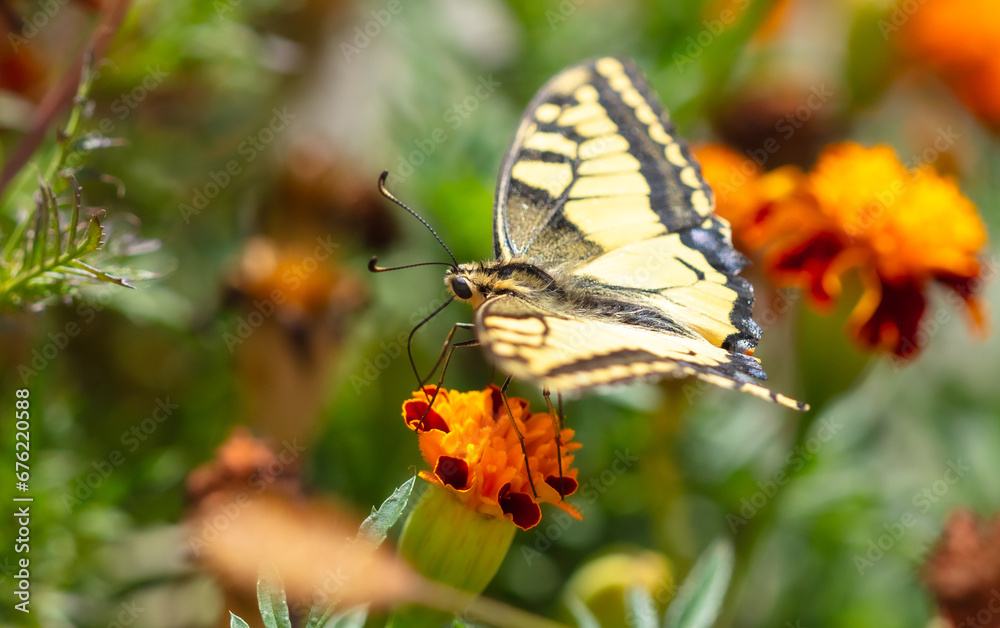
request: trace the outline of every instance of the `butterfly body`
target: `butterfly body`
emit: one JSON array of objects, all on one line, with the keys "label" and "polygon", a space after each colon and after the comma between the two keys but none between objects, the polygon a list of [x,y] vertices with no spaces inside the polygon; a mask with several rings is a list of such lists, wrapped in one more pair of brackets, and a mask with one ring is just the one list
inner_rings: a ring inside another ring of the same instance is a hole
[{"label": "butterfly body", "polygon": [[666,378],[694,377],[721,387],[743,391],[801,410],[806,406],[755,383],[766,376],[753,352],[761,333],[752,317],[753,287],[738,274],[747,262],[732,246],[728,222],[714,214],[714,197],[684,142],[678,138],[661,104],[631,60],[608,57],[585,62],[560,72],[539,91],[523,117],[500,174],[494,209],[494,260],[455,266],[446,271],[445,284],[455,297],[475,307],[475,334],[490,360],[515,378],[529,380],[553,392],[572,394],[607,385]]},{"label": "butterfly body", "polygon": [[643,305],[641,291],[621,289],[609,292],[608,287],[595,279],[576,276],[551,268],[547,271],[525,259],[510,259],[460,265],[456,270],[446,273],[445,284],[457,299],[469,302],[475,309],[491,298],[503,298],[514,299],[551,313],[570,312],[584,319],[608,319],[622,325],[632,325],[695,338],[699,336],[666,317],[662,311]]}]

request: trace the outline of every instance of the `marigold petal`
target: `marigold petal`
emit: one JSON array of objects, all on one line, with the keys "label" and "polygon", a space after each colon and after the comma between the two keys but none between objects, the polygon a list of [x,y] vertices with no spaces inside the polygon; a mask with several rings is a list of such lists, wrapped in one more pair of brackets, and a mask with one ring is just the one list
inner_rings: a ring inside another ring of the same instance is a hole
[{"label": "marigold petal", "polygon": [[501,488],[498,501],[502,511],[506,514],[511,515],[513,523],[523,530],[527,530],[537,525],[541,517],[541,510],[529,494],[511,491],[510,483]]},{"label": "marigold petal", "polygon": [[995,0],[922,0],[920,9],[909,16],[898,40],[899,47],[914,59],[935,70],[969,108],[985,122],[996,129],[1000,123],[1000,66],[997,61],[1000,50],[997,43],[1000,39],[1000,12]]},{"label": "marigold petal", "polygon": [[775,275],[784,277],[808,287],[812,296],[819,304],[827,305],[839,292],[839,283],[833,271],[838,257],[845,250],[846,244],[838,235],[827,232],[819,232],[803,240],[782,249],[777,249],[770,254],[766,261],[769,270]]},{"label": "marigold petal", "polygon": [[443,485],[448,486],[460,491],[467,490],[470,486],[470,471],[468,463],[462,459],[448,456],[440,456],[435,466],[434,473],[440,480]]},{"label": "marigold petal", "polygon": [[428,482],[432,484],[441,485],[442,484],[439,478],[431,472],[424,470],[420,470],[417,475],[423,480]]},{"label": "marigold petal", "polygon": [[816,200],[821,211],[832,218],[848,236],[857,238],[870,231],[883,220],[898,197],[897,187],[903,187],[910,179],[909,173],[897,157],[891,146],[882,145],[866,148],[854,142],[846,142],[829,146],[823,150],[808,178],[807,188]]},{"label": "marigold petal", "polygon": [[989,322],[985,310],[985,303],[976,294],[982,281],[977,274],[971,277],[952,275],[939,275],[935,279],[954,291],[964,302],[968,310],[977,333],[984,337],[988,332]]},{"label": "marigold petal", "polygon": [[553,504],[568,514],[572,517],[577,520],[583,520],[583,515],[580,510],[573,506],[568,502],[568,501],[562,500]]},{"label": "marigold petal", "polygon": [[[850,331],[865,345],[909,357],[919,351],[918,326],[926,307],[924,289],[934,279],[954,289],[963,299],[978,330],[985,329],[982,302],[972,296],[982,270],[977,256],[986,242],[986,229],[975,205],[964,196],[954,178],[939,175],[929,163],[910,171],[887,144],[865,147],[853,141],[826,146],[809,174],[788,167],[764,173],[752,166],[745,157],[723,146],[711,145],[696,149],[707,181],[715,188],[719,215],[730,219],[736,241],[745,248],[762,251],[765,270],[777,285],[797,285],[810,291],[814,303],[826,307],[840,294],[843,274],[857,266],[866,288],[849,321]],[[1000,21],[989,27],[980,22],[971,28],[997,33],[991,40],[1000,41]],[[952,26],[961,22],[956,16],[980,15],[967,9],[949,13]],[[990,52],[996,66],[996,94],[1000,95],[1000,57]],[[967,7],[986,0],[946,0]],[[943,12],[945,0],[926,0]],[[937,29],[936,21],[926,21],[922,27]],[[1000,9],[990,15],[1000,20]]]},{"label": "marigold petal", "polygon": [[450,429],[447,423],[433,407],[428,411],[429,405],[427,401],[422,399],[410,399],[403,403],[403,413],[407,426],[412,430],[418,432],[425,432],[431,430],[438,430],[445,433],[449,433]]},{"label": "marigold petal", "polygon": [[[408,426],[418,432],[421,454],[434,473],[421,472],[421,477],[430,477],[433,483],[450,487],[467,507],[493,517],[509,516],[522,528],[537,524],[541,502],[559,503],[565,501],[556,488],[545,480],[550,477],[569,494],[578,488],[572,454],[581,444],[572,441],[573,430],[562,430],[558,442],[555,433],[555,422],[548,413],[531,414],[527,400],[511,397],[505,400],[496,386],[490,386],[483,390],[470,392],[441,391],[422,426],[420,419],[427,410],[426,395],[434,395],[433,386],[417,392],[402,406]],[[508,418],[508,404],[512,417]]]},{"label": "marigold petal", "polygon": [[488,388],[492,409],[491,416],[496,417],[500,411],[501,408],[504,408],[503,399],[503,394],[500,389],[500,388],[493,384],[490,384]]},{"label": "marigold petal", "polygon": [[899,285],[890,284],[883,281],[881,287],[881,295],[875,310],[867,317],[852,315],[850,323],[855,329],[856,338],[866,346],[890,351],[902,358],[913,357],[927,341],[918,336],[919,323],[926,306],[926,301],[920,286],[910,283]]},{"label": "marigold petal", "polygon": [[576,479],[565,476],[556,476],[550,475],[545,478],[545,482],[559,493],[563,497],[574,494],[578,488],[578,483]]}]

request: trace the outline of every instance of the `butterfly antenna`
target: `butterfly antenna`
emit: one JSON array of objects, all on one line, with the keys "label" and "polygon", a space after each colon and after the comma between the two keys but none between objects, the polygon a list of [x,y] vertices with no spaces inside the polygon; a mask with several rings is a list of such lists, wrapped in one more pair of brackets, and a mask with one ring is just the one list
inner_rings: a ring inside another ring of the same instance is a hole
[{"label": "butterfly antenna", "polygon": [[[378,182],[379,191],[383,196],[401,207],[419,220],[432,234],[446,251],[452,259],[454,263],[448,266],[457,267],[458,265],[457,260],[450,249],[443,241],[429,223],[413,210],[398,199],[390,192],[386,188],[385,183],[389,173],[386,169],[380,176]],[[374,257],[373,260],[369,265],[370,270],[374,263]]]},{"label": "butterfly antenna", "polygon": [[425,262],[393,267],[381,267],[377,265],[377,256],[373,256],[369,261],[368,266],[369,271],[376,273],[381,272],[385,272],[422,266],[435,265],[444,265],[453,268],[455,267],[451,264],[446,262]]}]

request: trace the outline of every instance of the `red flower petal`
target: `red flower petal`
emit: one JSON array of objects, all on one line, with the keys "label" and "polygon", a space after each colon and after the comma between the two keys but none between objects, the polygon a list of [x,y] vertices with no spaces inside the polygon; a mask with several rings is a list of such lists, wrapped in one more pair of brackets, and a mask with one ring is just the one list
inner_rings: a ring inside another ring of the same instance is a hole
[{"label": "red flower petal", "polygon": [[811,295],[820,303],[828,303],[832,297],[824,286],[824,280],[837,256],[846,248],[844,243],[837,235],[827,232],[820,232],[812,237],[778,254],[773,264],[774,270],[780,273],[789,273],[804,277],[809,283]]},{"label": "red flower petal", "polygon": [[883,347],[894,352],[897,356],[905,358],[914,356],[927,342],[927,338],[920,338],[918,334],[919,323],[925,309],[926,301],[920,288],[914,284],[893,285],[883,281],[881,300],[869,319],[861,324],[857,331],[858,340],[871,347]]},{"label": "red flower petal", "polygon": [[503,394],[497,386],[493,384],[489,384],[489,390],[491,395],[492,405],[492,416],[497,418],[500,409],[505,407],[503,401]]},{"label": "red flower petal", "polygon": [[436,429],[446,433],[451,430],[443,418],[432,408],[428,412],[428,405],[427,401],[418,399],[411,399],[403,403],[405,420],[408,427],[417,432],[423,432]]},{"label": "red flower petal", "polygon": [[544,479],[546,483],[560,493],[563,497],[574,494],[578,488],[578,482],[573,478],[565,476],[549,476]]},{"label": "red flower petal", "polygon": [[511,514],[515,525],[524,530],[529,529],[537,525],[541,517],[540,507],[534,501],[531,496],[526,493],[511,492],[509,482],[500,489],[498,496],[498,501],[502,511],[507,514]]},{"label": "red flower petal", "polygon": [[468,463],[461,459],[447,456],[440,456],[437,461],[434,472],[444,485],[449,486],[457,490],[465,490],[469,488],[469,484],[470,476]]},{"label": "red flower petal", "polygon": [[935,279],[950,288],[963,299],[973,319],[977,331],[984,334],[987,330],[987,319],[981,302],[977,297],[977,293],[981,288],[984,279],[979,275],[968,277],[957,275],[936,275]]}]

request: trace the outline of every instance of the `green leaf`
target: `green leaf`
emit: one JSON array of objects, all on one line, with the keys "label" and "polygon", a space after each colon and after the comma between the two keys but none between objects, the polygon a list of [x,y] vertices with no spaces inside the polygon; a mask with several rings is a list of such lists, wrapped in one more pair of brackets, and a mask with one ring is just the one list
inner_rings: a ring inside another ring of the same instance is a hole
[{"label": "green leaf", "polygon": [[641,587],[631,586],[625,591],[626,625],[638,628],[658,628],[657,610],[654,602],[647,589]]},{"label": "green leaf", "polygon": [[95,251],[99,249],[104,235],[104,230],[97,216],[94,216],[88,225],[87,231],[83,240],[74,253],[79,257],[85,254]]},{"label": "green leaf", "polygon": [[[377,547],[383,543],[387,536],[388,531],[402,516],[415,485],[415,475],[395,489],[378,509],[373,508],[371,515],[364,520],[359,529],[358,540],[366,541]],[[326,626],[333,628],[359,628],[364,625],[368,614],[367,604],[333,614],[333,608],[315,604],[310,610],[306,628],[322,628]]]},{"label": "green leaf", "polygon": [[263,622],[266,628],[292,628],[283,584],[275,572],[267,568],[262,567],[257,586],[257,599]]},{"label": "green leaf", "polygon": [[415,484],[415,475],[399,487],[387,498],[377,510],[373,508],[371,515],[361,524],[357,540],[364,540],[371,543],[377,547],[384,541],[390,528],[398,521],[404,511]]},{"label": "green leaf", "polygon": [[96,280],[108,283],[112,283],[129,288],[135,288],[125,278],[109,274],[78,260],[73,260],[65,263],[65,270],[72,269],[77,269],[83,271],[83,276],[93,280]]},{"label": "green leaf", "polygon": [[576,622],[578,628],[601,628],[599,621],[583,601],[577,595],[565,595],[563,601],[566,607]]},{"label": "green leaf", "polygon": [[320,605],[315,606],[311,609],[305,628],[362,628],[367,620],[369,608],[366,604],[334,613],[333,608],[326,608]]},{"label": "green leaf", "polygon": [[718,618],[729,585],[733,566],[733,550],[729,540],[719,539],[703,553],[678,591],[677,596],[668,608],[665,617],[664,624],[665,628],[710,628]]},{"label": "green leaf", "polygon": [[230,611],[231,620],[230,623],[230,628],[250,628],[246,621],[241,618]]},{"label": "green leaf", "polygon": [[[119,144],[118,140],[92,140],[83,137],[82,121],[91,115],[87,93],[94,75],[85,64],[77,94],[65,129],[59,133],[53,146],[40,148],[35,154],[35,163],[46,163],[36,176],[37,189],[33,193],[28,190],[27,162],[18,166],[17,188],[3,198],[17,209],[30,203],[34,205],[33,211],[23,212],[5,210],[0,213],[16,216],[16,224],[0,237],[0,308],[19,307],[39,303],[51,297],[69,295],[75,287],[85,282],[108,282],[132,288],[126,280],[83,262],[81,258],[100,250],[106,235],[97,216],[90,220],[82,237],[78,237],[78,231],[82,194],[74,173],[78,170],[77,165],[68,165],[68,158],[93,149]],[[68,186],[72,193],[70,220],[65,230],[59,214],[59,196]]]},{"label": "green leaf", "polygon": [[333,612],[332,608],[325,607],[321,605],[314,605],[311,609],[306,624],[306,628],[321,628],[326,625],[330,619]]},{"label": "green leaf", "polygon": [[363,628],[368,615],[368,605],[363,605],[337,613],[326,624],[326,628]]},{"label": "green leaf", "polygon": [[45,254],[45,244],[48,233],[48,223],[49,213],[47,205],[47,198],[43,191],[40,190],[36,199],[35,222],[35,232],[31,247],[31,255],[26,265],[27,268],[36,268],[42,265]]}]

